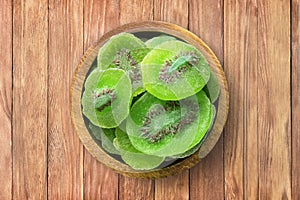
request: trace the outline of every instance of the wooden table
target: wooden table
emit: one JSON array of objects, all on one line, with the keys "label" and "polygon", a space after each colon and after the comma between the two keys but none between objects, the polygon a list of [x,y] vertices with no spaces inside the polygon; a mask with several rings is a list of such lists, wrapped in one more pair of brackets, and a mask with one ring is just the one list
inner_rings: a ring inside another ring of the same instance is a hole
[{"label": "wooden table", "polygon": [[[0,199],[134,199],[239,199],[300,199],[300,15],[300,0],[239,0],[107,0],[96,1],[65,0],[0,0],[0,135],[1,143],[0,166]],[[187,28],[201,37],[215,52],[222,63],[228,80],[230,96],[230,113],[225,130],[218,143],[208,157],[192,169],[177,176],[158,180],[140,180],[120,176],[96,161],[83,147],[72,127],[69,112],[69,92],[72,75],[84,51],[106,32],[122,24],[144,20],[160,20],[175,23]]]}]

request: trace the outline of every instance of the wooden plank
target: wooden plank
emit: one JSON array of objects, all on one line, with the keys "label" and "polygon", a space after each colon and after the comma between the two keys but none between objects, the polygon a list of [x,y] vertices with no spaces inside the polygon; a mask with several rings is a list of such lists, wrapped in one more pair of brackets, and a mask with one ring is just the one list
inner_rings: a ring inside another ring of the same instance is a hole
[{"label": "wooden plank", "polygon": [[[244,56],[242,56],[244,51],[245,45],[240,39],[239,36],[244,36],[241,28],[245,26],[245,24],[241,24],[241,18],[239,15],[240,11],[239,2],[233,1],[224,2],[224,67],[228,82],[230,101],[230,111],[228,116],[227,125],[225,128],[224,141],[224,159],[225,191],[225,199],[243,199],[243,147],[244,149],[243,140],[244,127],[243,124],[244,119],[243,100],[245,99],[243,91],[244,89]],[[240,70],[235,70],[237,65]]]},{"label": "wooden plank", "polygon": [[[165,0],[154,0],[154,20],[164,21],[176,24],[188,29],[189,20],[188,17],[189,8],[188,10],[188,0],[172,0],[174,1],[169,0],[163,1]],[[189,171],[185,171],[181,173],[181,174],[167,178],[161,179],[155,181],[155,199],[159,200],[160,199],[189,199]]]},{"label": "wooden plank", "polygon": [[226,2],[224,6],[224,15],[225,19],[224,23],[225,69],[229,83],[231,104],[230,105],[230,112],[226,129],[225,142],[225,153],[224,157],[225,161],[225,198],[228,199],[234,198],[239,199],[245,198],[258,199],[258,167],[259,163],[258,158],[257,140],[258,136],[257,127],[257,40],[257,4],[256,0],[247,1]]},{"label": "wooden plank", "polygon": [[186,170],[181,173],[177,175],[171,177],[160,179],[155,180],[155,200],[167,200],[165,199],[171,200],[175,200],[179,199],[182,200],[189,199],[189,172],[190,171]]},{"label": "wooden plank", "polygon": [[213,150],[209,153],[207,157],[200,161],[200,163],[194,167],[190,169],[190,199],[213,199],[217,200],[220,199],[224,199],[224,190],[223,183],[224,185],[223,166],[223,137],[221,137],[216,145]]},{"label": "wooden plank", "polygon": [[118,175],[110,169],[100,163],[96,160],[85,150],[84,167],[84,199],[96,199],[111,200],[118,199]]},{"label": "wooden plank", "polygon": [[244,198],[255,199],[259,199],[259,154],[258,141],[259,133],[257,125],[258,111],[258,105],[259,103],[257,95],[258,82],[257,77],[258,70],[257,63],[257,52],[258,48],[257,43],[257,32],[258,34],[257,25],[258,22],[257,17],[257,0],[252,0],[244,3],[244,11],[242,17],[246,25],[243,38],[240,38],[240,42],[245,43],[243,55],[245,56],[244,60],[245,66],[244,70],[245,75],[244,104],[244,122],[243,120],[244,128],[244,159],[243,164],[244,176]]},{"label": "wooden plank", "polygon": [[120,0],[120,24],[124,24],[132,22],[142,21],[153,20],[153,1],[145,0]]},{"label": "wooden plank", "polygon": [[13,50],[14,54],[13,61],[14,70],[13,87],[13,176],[13,199],[47,199],[47,80],[48,50],[47,44],[48,38],[48,0],[37,1],[33,0],[22,0],[20,1],[13,1]]},{"label": "wooden plank", "polygon": [[189,0],[189,30],[197,35],[211,48],[218,58],[221,64],[223,64],[223,1],[221,0],[214,1],[206,0],[201,1],[195,0]]},{"label": "wooden plank", "polygon": [[84,8],[84,47],[85,51],[92,45],[99,40],[102,35],[107,32],[119,26],[119,11],[120,9],[119,0],[105,0],[101,1],[93,0],[86,0],[84,3],[85,7]]},{"label": "wooden plank", "polygon": [[258,83],[258,129],[259,137],[258,141],[260,155],[259,156],[259,182],[260,186],[259,191],[259,197],[262,199],[291,199],[291,124],[290,120],[291,112],[290,103],[291,99],[290,80],[290,5],[289,1],[258,0],[258,69],[257,73]]},{"label": "wooden plank", "polygon": [[49,61],[48,102],[48,199],[82,199],[83,195],[83,155],[82,146],[76,134],[73,129],[69,115],[69,93],[73,72],[83,52],[83,47],[82,43],[83,37],[82,23],[83,15],[83,3],[80,1],[61,1],[49,0]]},{"label": "wooden plank", "polygon": [[[257,9],[256,0],[240,2],[229,3],[228,1],[224,6],[225,16],[224,34],[225,46],[225,67],[229,84],[231,100],[231,110],[226,131],[225,142],[225,198],[241,198],[245,197],[258,198],[258,173],[257,132],[257,82],[256,78],[257,72]],[[240,70],[235,70],[237,65]]]},{"label": "wooden plank", "polygon": [[120,176],[119,191],[119,199],[125,200],[128,199],[128,200],[135,199],[142,199],[149,200],[154,199],[154,181],[150,180],[142,179],[129,178],[129,177]]},{"label": "wooden plank", "polygon": [[0,137],[1,143],[0,166],[0,180],[2,180],[0,183],[0,199],[12,199],[12,150],[11,152],[12,144],[11,138],[12,136],[12,125],[11,127],[12,119],[12,1],[10,0],[0,1],[0,59],[0,120]]},{"label": "wooden plank", "polygon": [[[90,0],[86,0],[84,3],[84,47],[85,51],[93,44],[106,32],[111,30],[119,25],[119,7],[118,0],[106,0],[102,1]],[[90,155],[85,148],[84,159],[84,199],[107,199],[109,200],[118,199],[118,175],[110,169],[100,163]]]},{"label": "wooden plank", "polygon": [[[189,28],[193,33],[198,34],[200,38],[204,40],[215,53],[219,59],[222,64],[223,62],[223,1],[219,0],[215,1],[205,0],[201,1],[195,0],[189,0]],[[203,160],[196,166],[190,170],[190,199],[224,199],[224,189],[223,184],[224,180],[223,169],[223,136],[221,136],[213,151]],[[216,188],[213,190],[210,188]]]},{"label": "wooden plank", "polygon": [[185,28],[187,28],[189,23],[188,14],[189,10],[188,5],[188,0],[154,0],[154,20],[157,20],[164,21],[176,24],[181,26]]},{"label": "wooden plank", "polygon": [[300,106],[300,68],[299,70],[300,62],[300,0],[293,0],[292,3],[292,62],[292,107],[292,165],[292,199],[296,200],[300,200],[300,159],[299,161],[300,153],[300,112],[299,114]]},{"label": "wooden plank", "polygon": [[[120,176],[119,189],[119,199],[154,199],[154,185],[155,187],[154,181],[150,180],[142,179],[138,179],[122,176]],[[120,0],[120,23],[123,24],[139,21],[153,20],[153,1],[143,0]]]}]

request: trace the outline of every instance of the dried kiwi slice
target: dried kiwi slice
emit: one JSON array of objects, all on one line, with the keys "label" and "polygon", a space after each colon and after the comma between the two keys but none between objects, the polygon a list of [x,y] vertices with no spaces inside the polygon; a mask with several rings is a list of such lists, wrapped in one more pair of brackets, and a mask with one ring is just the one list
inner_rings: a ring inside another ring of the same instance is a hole
[{"label": "dried kiwi slice", "polygon": [[110,69],[103,71],[98,68],[93,71],[90,74],[87,78],[85,84],[85,89],[82,98],[83,114],[95,125],[104,128],[112,128],[116,127],[127,117],[129,113],[129,109],[131,101],[131,96],[132,92],[130,80],[124,71],[119,69]]},{"label": "dried kiwi slice", "polygon": [[220,93],[220,86],[217,79],[212,71],[211,72],[210,78],[207,84],[203,89],[206,93],[207,95],[210,99],[213,104],[218,98]]},{"label": "dried kiwi slice", "polygon": [[159,166],[164,160],[164,158],[145,154],[139,151],[133,147],[128,136],[125,132],[118,128],[116,128],[116,138],[113,143],[116,148],[117,149],[121,152],[121,156],[125,163],[126,163],[134,169],[139,170],[148,170],[153,169]]},{"label": "dried kiwi slice", "polygon": [[115,128],[109,129],[99,128],[101,127],[96,126],[91,123],[89,123],[89,127],[92,133],[95,137],[95,138],[101,142],[101,145],[103,149],[109,153],[114,154],[120,155],[120,152],[115,148],[113,144],[113,140],[114,140],[116,136],[115,135]]},{"label": "dried kiwi slice", "polygon": [[153,48],[159,45],[164,42],[172,40],[176,40],[177,39],[171,36],[165,35],[159,35],[161,36],[154,37],[146,41],[145,44],[147,47],[152,49]]},{"label": "dried kiwi slice", "polygon": [[124,49],[131,51],[132,50],[142,49],[146,47],[143,41],[136,37],[132,34],[128,33],[121,33],[111,37],[100,49],[98,55],[97,59],[98,63],[98,67],[102,69],[106,69],[108,68],[110,64],[114,62],[117,56],[118,52]]},{"label": "dried kiwi slice", "polygon": [[98,61],[98,67],[101,69],[116,68],[123,69],[131,79],[132,86],[133,96],[135,96],[144,91],[142,81],[142,77],[140,67],[140,63],[149,51],[144,43],[140,39],[129,33],[121,33],[114,36],[101,47],[99,51],[97,59]]},{"label": "dried kiwi slice", "polygon": [[142,74],[144,86],[148,92],[160,99],[165,100],[179,100],[195,94],[203,88],[209,80],[210,74],[208,63],[202,54],[193,46],[181,41],[176,40],[172,40],[163,43],[157,46],[146,55],[141,64]]},{"label": "dried kiwi slice", "polygon": [[194,142],[202,138],[210,125],[211,113],[211,103],[203,91],[198,94],[179,101],[163,101],[155,97],[148,93],[146,93],[139,99],[135,103],[132,107],[128,119],[127,117],[126,130],[133,146],[140,151],[146,154],[160,156],[171,156],[181,154],[192,148],[194,146]]},{"label": "dried kiwi slice", "polygon": [[[192,148],[201,142],[208,130],[213,122],[214,115],[213,106],[210,101],[208,97],[206,96],[205,92],[201,91],[196,94],[198,100],[199,106],[199,110],[201,114],[199,119],[199,123],[197,132],[198,132],[195,137],[194,140],[191,145],[190,148]],[[206,106],[201,106],[203,105],[208,105]]]},{"label": "dried kiwi slice", "polygon": [[[200,142],[197,141],[199,141],[199,137],[196,137],[194,141],[191,146],[193,147],[187,151],[181,154],[172,156],[173,157],[168,157],[168,159],[183,158],[187,157],[193,154],[200,148],[203,143],[205,139],[206,136],[207,138],[207,134],[206,134],[201,137]],[[213,126],[214,122],[214,121],[216,114],[216,109],[214,105],[212,103],[212,117],[210,125],[207,131],[208,134]],[[197,143],[196,145],[194,144],[196,143]],[[206,126],[205,129],[207,128]],[[195,145],[194,147],[193,145]]]},{"label": "dried kiwi slice", "polygon": [[195,153],[201,146],[201,142],[199,143],[195,146],[183,153],[178,155],[172,156],[171,158],[175,159],[175,158],[179,159],[177,158],[184,158],[189,156]]}]

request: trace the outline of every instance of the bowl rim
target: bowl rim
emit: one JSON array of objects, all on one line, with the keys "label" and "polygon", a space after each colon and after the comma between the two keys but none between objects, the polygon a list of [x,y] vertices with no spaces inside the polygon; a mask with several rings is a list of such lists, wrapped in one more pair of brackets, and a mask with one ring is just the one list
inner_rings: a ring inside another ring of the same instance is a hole
[{"label": "bowl rim", "polygon": [[[219,139],[221,135],[228,117],[229,103],[229,99],[228,86],[225,74],[217,57],[204,41],[196,35],[186,29],[174,24],[160,21],[143,21],[141,22],[137,22],[125,24],[114,29],[106,33],[86,51],[80,60],[73,75],[70,91],[70,112],[73,126],[75,131],[83,144],[90,154],[100,162],[117,172],[126,176],[141,178],[158,178],[170,176],[179,173],[185,169],[189,169],[198,163],[202,159],[209,154]],[[151,170],[135,170],[108,155],[94,140],[88,131],[84,121],[81,106],[81,96],[86,75],[90,67],[98,53],[99,48],[112,36],[122,32],[134,33],[137,32],[160,32],[174,36],[196,47],[206,58],[220,85],[220,90],[218,111],[215,119],[215,123],[210,132],[198,151],[192,155],[175,164],[163,168]]]}]

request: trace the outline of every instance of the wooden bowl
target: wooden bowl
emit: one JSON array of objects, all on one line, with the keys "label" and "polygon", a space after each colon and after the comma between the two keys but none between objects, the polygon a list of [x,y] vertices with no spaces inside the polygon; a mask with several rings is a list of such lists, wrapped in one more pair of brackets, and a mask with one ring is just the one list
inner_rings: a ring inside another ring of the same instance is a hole
[{"label": "wooden bowl", "polygon": [[[211,151],[217,142],[221,134],[227,118],[229,106],[229,99],[227,82],[220,63],[215,55],[209,47],[200,39],[196,35],[181,27],[173,24],[155,21],[149,21],[145,22],[126,24],[107,33],[93,46],[89,48],[82,58],[75,72],[72,83],[71,90],[71,117],[76,132],[87,150],[100,162],[121,174],[132,177],[147,178],[157,178],[164,177],[176,174],[195,165]],[[220,93],[218,105],[218,109],[214,125],[209,134],[198,151],[192,155],[176,163],[164,168],[145,171],[141,171],[135,170],[123,163],[115,159],[106,153],[94,140],[90,134],[85,124],[81,107],[81,97],[85,79],[88,72],[94,60],[97,56],[99,48],[112,36],[122,32],[128,32],[132,33],[143,32],[155,32],[168,34],[176,37],[198,48],[206,58],[215,75],[219,82],[220,88]]]}]

